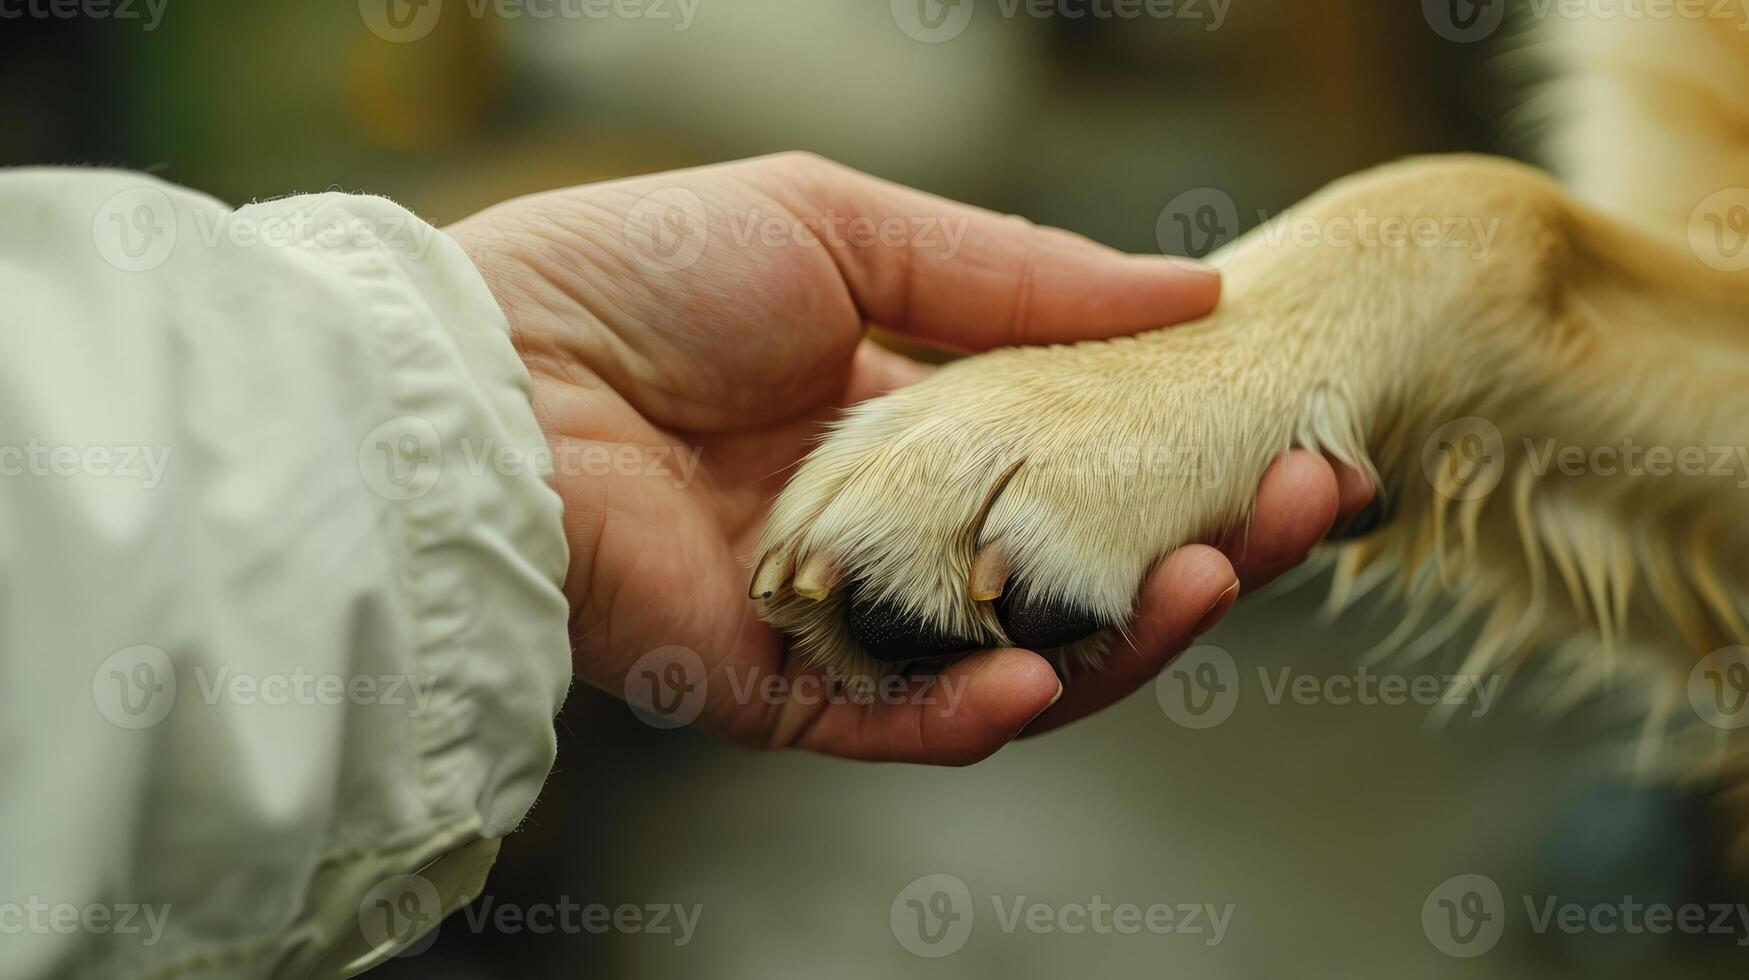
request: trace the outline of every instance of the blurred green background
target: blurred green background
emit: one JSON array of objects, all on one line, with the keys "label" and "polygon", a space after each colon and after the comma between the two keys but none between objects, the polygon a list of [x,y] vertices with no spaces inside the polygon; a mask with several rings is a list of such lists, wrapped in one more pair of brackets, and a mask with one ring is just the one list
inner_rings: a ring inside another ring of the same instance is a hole
[{"label": "blurred green background", "polygon": [[[1319,615],[1320,583],[1303,575],[1245,603],[1208,641],[1239,665],[1238,701],[1229,720],[1203,731],[1181,725],[1152,688],[1103,715],[963,771],[937,771],[738,752],[688,732],[655,731],[609,696],[579,689],[560,718],[560,766],[528,827],[509,841],[481,909],[679,904],[699,912],[690,941],[642,930],[536,930],[453,916],[430,947],[385,967],[382,977],[832,978],[1745,976],[1749,922],[1727,935],[1667,936],[1537,926],[1531,908],[1739,902],[1717,873],[1702,799],[1632,783],[1620,765],[1635,722],[1626,696],[1551,712],[1546,679],[1516,678],[1487,716],[1436,725],[1424,706],[1271,702],[1258,669],[1321,678],[1354,676],[1360,656],[1397,620],[1389,604],[1370,603],[1333,622]],[[1170,16],[1115,17],[1113,1],[1063,0],[1042,17],[1004,0],[621,0],[536,0],[499,7],[476,1],[163,0],[158,19],[138,0],[135,17],[0,20],[0,164],[103,164],[148,170],[233,202],[337,186],[389,195],[441,226],[509,195],[786,149],[809,149],[898,181],[1083,233],[1130,251],[1160,251],[1163,210],[1187,193],[1216,188],[1247,226],[1342,174],[1404,154],[1461,149],[1524,154],[1529,135],[1512,122],[1529,77],[1508,32],[1482,45],[1442,41],[1423,4],[1393,0],[1180,0]],[[1222,935],[1061,929],[1095,905],[1212,905],[1231,914]],[[1473,924],[1442,918],[1468,913],[1466,875],[1484,875],[1501,895]],[[1390,668],[1413,679],[1455,671],[1463,637],[1427,659]],[[1016,904],[1050,909],[1051,930],[1006,921]]]}]

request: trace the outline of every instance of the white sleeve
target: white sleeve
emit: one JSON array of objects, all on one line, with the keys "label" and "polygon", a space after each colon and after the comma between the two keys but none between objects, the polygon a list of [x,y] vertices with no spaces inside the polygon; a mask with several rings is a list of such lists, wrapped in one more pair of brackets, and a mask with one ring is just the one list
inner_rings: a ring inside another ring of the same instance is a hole
[{"label": "white sleeve", "polygon": [[529,406],[529,383],[492,295],[457,244],[386,199],[331,193],[231,208],[140,174],[40,169],[0,173],[0,977],[185,977],[352,974],[403,946],[480,890],[498,843],[530,810],[554,757],[553,719],[570,681],[560,500],[546,482],[545,442]]}]

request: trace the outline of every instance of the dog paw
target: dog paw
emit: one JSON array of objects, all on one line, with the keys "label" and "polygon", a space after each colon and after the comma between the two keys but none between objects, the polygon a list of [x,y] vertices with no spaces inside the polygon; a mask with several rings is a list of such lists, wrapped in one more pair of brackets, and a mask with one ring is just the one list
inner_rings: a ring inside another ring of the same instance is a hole
[{"label": "dog paw", "polygon": [[880,676],[909,661],[948,658],[986,647],[1019,646],[1068,660],[1097,661],[1114,633],[1128,621],[1142,582],[1157,560],[1185,542],[1215,540],[1243,515],[1265,466],[1292,442],[1288,413],[1218,368],[1219,348],[1206,331],[1186,330],[1058,348],[1002,351],[953,364],[924,382],[855,408],[809,457],[774,506],[762,540],[751,591],[770,622],[791,635],[804,659],[841,677]]},{"label": "dog paw", "polygon": [[[775,503],[759,548],[752,593],[805,660],[841,676],[881,675],[906,662],[1007,644],[1092,659],[1129,618],[1140,587],[1154,563],[1183,544],[1217,541],[1246,517],[1263,472],[1274,458],[1296,446],[1324,453],[1367,476],[1400,510],[1391,523],[1403,533],[1371,536],[1362,551],[1418,569],[1440,548],[1442,520],[1460,507],[1412,475],[1424,467],[1420,449],[1453,417],[1489,414],[1499,418],[1541,384],[1528,368],[1543,363],[1563,293],[1569,239],[1553,185],[1518,165],[1458,158],[1402,164],[1340,182],[1233,246],[1221,310],[1199,323],[1117,340],[987,354],[953,364],[920,384],[858,406],[826,437]],[[1486,238],[1416,235],[1411,230],[1478,229]],[[1493,364],[1525,366],[1504,383]]]}]

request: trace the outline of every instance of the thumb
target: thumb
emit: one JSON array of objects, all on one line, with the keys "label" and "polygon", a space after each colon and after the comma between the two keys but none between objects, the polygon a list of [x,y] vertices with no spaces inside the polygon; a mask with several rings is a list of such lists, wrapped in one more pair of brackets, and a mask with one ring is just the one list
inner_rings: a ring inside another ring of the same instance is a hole
[{"label": "thumb", "polygon": [[1067,231],[1053,229],[893,184],[805,154],[762,160],[784,184],[785,194],[805,217],[851,215],[849,232],[860,226],[865,233],[823,237],[863,318],[922,340],[965,350],[1098,339],[1130,334],[1200,318],[1214,309],[1222,289],[1218,272],[1187,259],[1127,255]]}]

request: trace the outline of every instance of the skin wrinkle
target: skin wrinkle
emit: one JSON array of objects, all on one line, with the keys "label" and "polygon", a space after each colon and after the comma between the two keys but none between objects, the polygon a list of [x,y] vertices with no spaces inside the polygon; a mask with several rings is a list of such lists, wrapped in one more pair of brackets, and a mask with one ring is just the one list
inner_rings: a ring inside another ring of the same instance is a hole
[{"label": "skin wrinkle", "polygon": [[1009,318],[1008,333],[1012,347],[1029,343],[1031,306],[1034,294],[1036,271],[1035,251],[1029,244],[1027,253],[1021,260],[1017,275],[1017,282],[1014,292],[1014,306]]},{"label": "skin wrinkle", "polygon": [[[633,401],[644,414],[671,427],[697,430],[696,424],[680,420],[717,412],[727,382],[721,379],[679,376],[656,368],[650,358],[638,352],[637,346],[623,339],[625,332],[613,326],[616,320],[639,320],[639,316],[622,305],[611,318],[595,312],[594,318],[599,329],[619,340],[618,368],[604,371],[646,397]],[[692,305],[681,315],[699,323],[714,323],[731,310],[739,290],[728,285],[712,285],[713,268],[708,257],[687,272],[703,278],[685,292]],[[805,400],[823,380],[812,376],[798,377],[785,371],[766,378],[740,378],[732,387],[762,402],[773,398],[773,387],[779,400]],[[583,307],[607,299],[565,289],[569,299]],[[647,272],[628,268],[620,281],[643,284]],[[670,354],[689,356],[691,352],[684,346],[670,348]],[[660,331],[633,331],[638,337],[661,336]],[[585,261],[599,269],[598,257],[590,253]],[[738,426],[732,422],[710,431],[728,431]],[[781,246],[786,257],[794,254],[795,245]],[[706,336],[696,342],[702,346],[712,338]],[[557,278],[542,270],[549,282]],[[566,289],[562,283],[554,282],[555,288]]]},{"label": "skin wrinkle", "polygon": [[[889,270],[869,265],[849,243],[840,243],[821,239],[822,247],[838,270],[846,303],[858,312],[865,325],[872,324],[903,331],[919,322],[915,296],[919,262],[916,247],[909,241],[896,250],[880,250],[875,254],[882,260],[897,260]],[[904,195],[888,183],[849,170],[831,161],[804,155],[802,171],[827,172],[844,179],[872,186],[881,211],[902,215],[914,209],[901,199]],[[811,206],[809,213],[839,213],[845,227],[868,216],[867,209],[857,207],[854,196],[823,190],[818,182],[809,177],[797,181],[793,185]],[[868,295],[897,295],[897,304],[886,307],[874,306],[867,302]],[[857,288],[870,280],[893,278],[898,284],[896,289]],[[791,205],[789,209],[793,218],[803,212]]]}]

